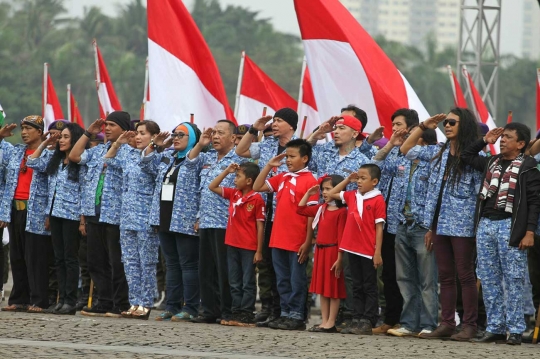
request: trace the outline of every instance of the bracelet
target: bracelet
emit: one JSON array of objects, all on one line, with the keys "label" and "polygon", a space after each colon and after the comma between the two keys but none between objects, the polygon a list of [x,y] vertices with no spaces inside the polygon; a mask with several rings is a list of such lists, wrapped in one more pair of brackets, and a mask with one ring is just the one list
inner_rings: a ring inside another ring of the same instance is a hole
[{"label": "bracelet", "polygon": [[84,135],[88,137],[88,138],[92,138],[93,135],[87,130],[85,130]]},{"label": "bracelet", "polygon": [[154,143],[153,138],[150,142],[149,146],[153,148],[155,150],[158,146],[158,145]]},{"label": "bracelet", "polygon": [[249,134],[256,136],[258,136],[259,131],[257,130],[252,126],[251,126],[248,131]]},{"label": "bracelet", "polygon": [[418,127],[423,131],[427,130],[426,129],[426,126],[425,128],[424,122],[420,122],[419,126]]}]

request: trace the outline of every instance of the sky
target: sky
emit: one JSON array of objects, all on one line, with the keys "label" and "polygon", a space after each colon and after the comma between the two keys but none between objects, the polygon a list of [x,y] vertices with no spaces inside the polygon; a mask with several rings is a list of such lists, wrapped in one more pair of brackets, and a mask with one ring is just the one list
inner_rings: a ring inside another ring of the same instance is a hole
[{"label": "sky", "polygon": [[[221,4],[242,6],[260,12],[260,17],[270,19],[275,28],[281,31],[298,35],[300,34],[292,0],[219,0]],[[501,54],[508,54],[521,55],[521,41],[522,37],[521,28],[515,25],[520,23],[523,16],[523,0],[502,0],[501,23]],[[66,7],[71,16],[82,16],[85,6],[96,6],[101,7],[104,12],[112,15],[117,11],[119,6],[129,3],[132,0],[65,0]],[[189,7],[194,0],[183,0]]]}]

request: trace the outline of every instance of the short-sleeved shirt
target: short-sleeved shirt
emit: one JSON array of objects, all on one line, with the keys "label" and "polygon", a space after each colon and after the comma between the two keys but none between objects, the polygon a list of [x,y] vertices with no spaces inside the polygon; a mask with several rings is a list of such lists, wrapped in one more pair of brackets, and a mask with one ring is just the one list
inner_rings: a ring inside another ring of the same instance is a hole
[{"label": "short-sleeved shirt", "polygon": [[[297,207],[305,194],[310,188],[317,184],[317,181],[310,171],[301,171],[294,173],[289,172],[279,174],[266,180],[266,184],[271,192],[277,192],[277,202],[270,242],[270,247],[297,252],[301,246],[305,243],[307,232],[307,217],[297,214]],[[318,194],[309,197],[308,204],[318,204]]]},{"label": "short-sleeved shirt", "polygon": [[265,221],[265,203],[260,194],[253,191],[243,196],[241,191],[233,188],[222,187],[222,197],[230,201],[229,210],[229,217],[227,225],[225,240],[225,244],[235,247],[243,249],[256,251],[258,246],[257,227],[257,221]]},{"label": "short-sleeved shirt", "polygon": [[386,206],[382,195],[378,195],[372,198],[364,199],[363,204],[363,212],[361,216],[358,210],[357,205],[356,191],[341,192],[341,197],[348,207],[348,213],[344,231],[340,247],[341,250],[371,259],[374,256],[376,247],[376,223],[386,222]]}]

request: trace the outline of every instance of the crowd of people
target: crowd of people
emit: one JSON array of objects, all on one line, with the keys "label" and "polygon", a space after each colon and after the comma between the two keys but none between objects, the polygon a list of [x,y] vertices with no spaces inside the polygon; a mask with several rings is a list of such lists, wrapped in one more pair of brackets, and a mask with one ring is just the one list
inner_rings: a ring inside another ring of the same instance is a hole
[{"label": "crowd of people", "polygon": [[[229,120],[218,120],[214,127],[202,131],[191,122],[180,123],[169,133],[152,120],[134,121],[127,112],[115,111],[91,124],[86,131],[76,124],[58,120],[46,128],[41,116],[29,116],[20,121],[22,144],[12,145],[6,140],[18,124],[6,124],[0,130],[0,227],[9,229],[13,285],[7,305],[1,311],[74,315],[79,308],[82,315],[149,319],[156,291],[156,267],[161,253],[166,263],[166,306],[155,320],[294,330],[306,330],[311,294],[320,295],[322,322],[307,329],[313,332],[364,335],[380,334],[484,343],[521,344],[527,317],[540,305],[540,171],[540,141],[531,138],[530,128],[517,122],[488,131],[467,108],[455,108],[421,122],[413,109],[397,109],[392,117],[392,137],[384,139],[382,126],[369,134],[362,133],[368,121],[365,111],[350,104],[304,139],[297,138],[298,113],[286,107],[249,125],[237,126]],[[93,292],[87,306],[78,306],[78,298]],[[447,141],[438,142],[436,130],[441,123]],[[257,291],[262,308],[255,313]],[[462,323],[456,326],[456,310]]]}]

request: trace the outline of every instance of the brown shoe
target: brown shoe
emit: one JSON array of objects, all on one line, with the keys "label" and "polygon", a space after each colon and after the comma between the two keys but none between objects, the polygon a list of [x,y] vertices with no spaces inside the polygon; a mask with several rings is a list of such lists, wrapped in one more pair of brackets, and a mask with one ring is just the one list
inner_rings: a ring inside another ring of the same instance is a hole
[{"label": "brown shoe", "polygon": [[423,333],[418,336],[419,338],[426,339],[446,339],[451,337],[455,332],[455,328],[450,327],[445,325],[441,325],[431,333]]},{"label": "brown shoe", "polygon": [[476,338],[477,334],[477,330],[473,328],[469,327],[463,327],[463,329],[458,333],[451,336],[450,339],[454,341],[463,341],[468,342],[471,340]]},{"label": "brown shoe", "polygon": [[380,326],[372,329],[372,334],[377,335],[386,335],[388,330],[393,329],[399,329],[400,327],[399,323],[394,326],[388,325],[389,324],[384,324]]},{"label": "brown shoe", "polygon": [[1,311],[18,312],[25,312],[27,311],[29,306],[28,305],[20,304],[12,304],[5,307],[1,308]]}]

